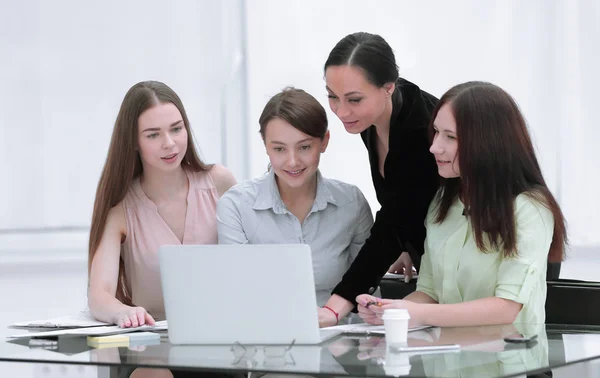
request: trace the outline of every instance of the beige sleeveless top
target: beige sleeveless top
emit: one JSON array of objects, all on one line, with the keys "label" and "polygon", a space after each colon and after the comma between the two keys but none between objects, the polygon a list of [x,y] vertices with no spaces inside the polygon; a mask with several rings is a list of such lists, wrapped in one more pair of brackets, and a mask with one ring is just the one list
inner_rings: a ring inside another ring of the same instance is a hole
[{"label": "beige sleeveless top", "polygon": [[[126,284],[132,296],[132,301],[134,305],[143,307],[157,320],[165,319],[165,313],[160,278],[158,255],[158,250],[161,245],[178,245],[182,244],[158,212],[156,204],[149,199],[143,191],[138,178],[134,181],[123,202],[126,220],[127,235],[121,249],[126,275]],[[189,183],[189,190],[187,198],[187,209],[184,229],[183,244],[217,244],[216,205],[219,195],[209,172],[192,172],[185,170]]]}]

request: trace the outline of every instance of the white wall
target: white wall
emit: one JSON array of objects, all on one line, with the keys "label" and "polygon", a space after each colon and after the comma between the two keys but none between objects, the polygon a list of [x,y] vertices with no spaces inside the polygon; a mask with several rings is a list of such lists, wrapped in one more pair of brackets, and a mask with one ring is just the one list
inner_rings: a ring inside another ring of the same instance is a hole
[{"label": "white wall", "polygon": [[[600,3],[592,1],[501,0],[481,2],[476,0],[438,1],[380,0],[374,3],[355,0],[228,0],[181,0],[170,3],[138,0],[83,3],[73,0],[15,2],[0,0],[0,80],[3,89],[0,93],[0,199],[0,230],[65,226],[88,227],[94,195],[118,107],[127,89],[137,81],[151,79],[164,80],[182,96],[203,155],[209,162],[225,162],[239,179],[263,174],[268,163],[258,132],[258,117],[268,98],[290,84],[314,94],[328,110],[321,67],[334,44],[348,33],[361,30],[382,34],[395,50],[402,75],[435,95],[441,95],[448,87],[465,80],[488,80],[503,86],[517,99],[528,119],[548,183],[558,197],[569,220],[572,242],[576,245],[600,245],[597,190],[600,180],[595,171],[595,143],[600,137],[592,111],[600,98],[595,89],[600,86],[599,62]],[[346,134],[337,118],[329,111],[332,142],[322,161],[323,174],[360,185],[375,211],[378,207],[370,178],[366,152],[359,137]]]},{"label": "white wall", "polygon": [[600,195],[600,176],[598,172],[598,144],[600,140],[600,125],[597,114],[600,97],[598,90],[600,86],[600,2],[591,0],[580,0],[573,2],[558,2],[557,12],[562,16],[559,23],[554,58],[557,63],[555,74],[551,81],[554,88],[547,96],[556,96],[558,100],[557,113],[558,117],[560,148],[558,154],[557,163],[561,178],[561,204],[569,222],[572,244],[589,245],[600,245]]},{"label": "white wall", "polygon": [[594,141],[598,141],[598,130],[592,126],[591,110],[600,98],[595,89],[600,86],[599,61],[600,28],[597,23],[600,13],[598,2],[589,1],[503,0],[491,1],[463,0],[448,2],[435,1],[383,0],[368,2],[357,0],[297,0],[291,1],[253,0],[247,2],[248,85],[251,174],[255,176],[264,172],[267,161],[258,133],[258,118],[267,99],[288,84],[303,88],[319,99],[328,111],[332,140],[320,166],[325,175],[357,184],[364,192],[374,209],[378,208],[371,182],[366,151],[359,137],[347,134],[336,117],[328,108],[322,68],[329,52],[339,39],[354,31],[366,31],[382,35],[394,49],[402,76],[418,84],[421,88],[438,96],[455,84],[470,80],[491,81],[506,89],[516,98],[529,122],[544,174],[551,189],[558,196],[569,221],[572,244],[600,244],[600,219],[592,218],[600,209],[600,202],[595,194],[600,183],[598,176],[589,174],[595,170]]},{"label": "white wall", "polygon": [[[0,149],[1,153],[0,168],[2,183],[0,187],[0,229],[13,229],[74,226],[88,227],[97,183],[106,155],[112,130],[119,106],[127,90],[136,82],[149,79],[163,81],[173,88],[182,99],[204,158],[210,162],[226,162],[227,156],[222,147],[224,113],[230,105],[239,108],[239,99],[231,95],[224,97],[224,86],[234,87],[239,80],[235,66],[224,71],[224,61],[240,48],[242,40],[229,25],[239,24],[241,1],[183,0],[168,2],[157,0],[143,0],[84,2],[73,0],[42,1],[30,0],[19,2],[0,0],[0,48],[2,55],[0,62]],[[229,159],[238,174],[243,174],[239,165]]]}]

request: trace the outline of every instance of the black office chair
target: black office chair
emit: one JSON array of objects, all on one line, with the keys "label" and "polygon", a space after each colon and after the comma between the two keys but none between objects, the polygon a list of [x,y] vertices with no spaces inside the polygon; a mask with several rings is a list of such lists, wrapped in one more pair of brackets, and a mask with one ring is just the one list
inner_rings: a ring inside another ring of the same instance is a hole
[{"label": "black office chair", "polygon": [[[547,335],[549,339],[558,340],[562,340],[562,333],[552,333],[552,328],[577,330],[579,329],[583,331],[600,330],[600,320],[595,311],[589,311],[589,309],[596,309],[600,308],[600,282],[590,282],[556,278],[547,282],[547,294],[545,306],[547,330]],[[560,360],[565,358],[564,351],[560,351],[555,348],[554,352],[563,355],[554,355],[553,360]],[[552,372],[548,371],[546,376],[552,376]]]},{"label": "black office chair", "polygon": [[551,281],[559,279],[561,267],[561,263],[559,262],[555,263],[551,262],[548,262],[547,271],[547,281]]},{"label": "black office chair", "polygon": [[564,325],[584,327],[589,326],[600,326],[600,317],[598,317],[597,311],[590,311],[590,309],[600,309],[600,282],[589,282],[576,280],[562,279],[557,279],[547,282],[546,315],[546,323],[550,325]]}]

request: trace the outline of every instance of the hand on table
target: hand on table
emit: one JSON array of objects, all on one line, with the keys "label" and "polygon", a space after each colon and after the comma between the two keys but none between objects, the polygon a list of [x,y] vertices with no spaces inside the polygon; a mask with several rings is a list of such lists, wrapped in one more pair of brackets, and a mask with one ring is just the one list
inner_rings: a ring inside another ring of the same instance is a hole
[{"label": "hand on table", "polygon": [[319,327],[321,328],[326,327],[333,326],[337,324],[337,320],[335,314],[330,310],[326,308],[318,307],[318,315]]},{"label": "hand on table", "polygon": [[154,325],[155,321],[152,316],[148,313],[146,309],[142,307],[130,307],[116,314],[114,318],[114,323],[120,327],[125,328],[136,327],[144,325]]}]

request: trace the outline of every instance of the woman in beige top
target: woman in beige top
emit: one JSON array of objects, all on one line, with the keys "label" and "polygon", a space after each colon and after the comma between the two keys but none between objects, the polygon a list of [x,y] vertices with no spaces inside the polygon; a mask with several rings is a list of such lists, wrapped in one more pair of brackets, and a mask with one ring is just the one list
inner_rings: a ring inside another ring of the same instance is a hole
[{"label": "woman in beige top", "polygon": [[236,180],[224,166],[204,164],[197,155],[185,110],[177,94],[165,84],[153,81],[137,83],[126,94],[117,117],[106,161],[97,189],[89,241],[89,282],[88,303],[91,312],[96,319],[126,327],[154,324],[155,319],[165,319],[164,307],[161,289],[157,253],[160,246],[166,244],[217,244],[216,201]]}]

